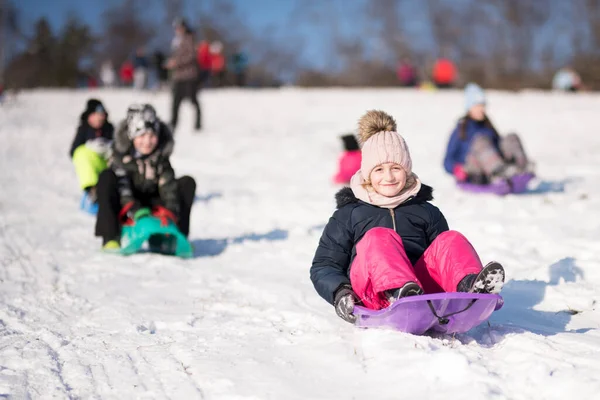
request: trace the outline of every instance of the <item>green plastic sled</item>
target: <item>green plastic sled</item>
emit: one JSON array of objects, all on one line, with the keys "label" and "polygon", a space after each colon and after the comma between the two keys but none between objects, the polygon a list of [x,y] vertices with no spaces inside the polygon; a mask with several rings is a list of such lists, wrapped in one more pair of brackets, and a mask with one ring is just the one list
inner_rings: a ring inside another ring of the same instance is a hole
[{"label": "green plastic sled", "polygon": [[183,258],[191,258],[193,255],[193,249],[191,244],[183,234],[179,230],[175,224],[170,221],[166,226],[161,225],[161,219],[152,216],[148,216],[139,220],[133,225],[124,225],[122,229],[120,254],[129,255],[139,252],[145,242],[149,242],[149,251],[167,255],[172,255]]}]

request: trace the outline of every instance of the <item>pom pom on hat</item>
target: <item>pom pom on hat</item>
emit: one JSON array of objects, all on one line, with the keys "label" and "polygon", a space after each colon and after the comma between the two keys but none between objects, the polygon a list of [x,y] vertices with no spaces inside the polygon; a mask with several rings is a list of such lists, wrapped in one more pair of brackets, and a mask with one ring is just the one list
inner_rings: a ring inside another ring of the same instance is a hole
[{"label": "pom pom on hat", "polygon": [[361,174],[366,181],[369,181],[370,175],[373,169],[380,165],[391,162],[399,165],[405,170],[407,175],[412,174],[412,162],[408,147],[404,139],[396,130],[396,123],[393,117],[383,111],[371,110],[361,117],[358,123],[358,135],[362,148]]},{"label": "pom pom on hat", "polygon": [[396,131],[396,122],[393,117],[382,111],[376,110],[370,110],[358,120],[358,135],[360,143],[363,144],[370,138],[376,134],[382,132],[389,132]]}]

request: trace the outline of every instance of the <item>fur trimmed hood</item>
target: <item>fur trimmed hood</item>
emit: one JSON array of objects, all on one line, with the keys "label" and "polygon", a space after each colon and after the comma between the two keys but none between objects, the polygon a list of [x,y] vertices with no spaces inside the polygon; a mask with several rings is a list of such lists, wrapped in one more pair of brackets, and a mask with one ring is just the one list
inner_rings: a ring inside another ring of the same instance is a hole
[{"label": "fur trimmed hood", "polygon": [[[123,119],[120,123],[114,137],[114,147],[115,151],[123,155],[131,152],[133,148],[133,142],[129,137],[127,130],[127,121]],[[168,157],[172,154],[174,146],[174,140],[170,130],[161,120],[158,136],[159,139],[157,147],[153,154],[160,153],[160,156],[164,157]]]},{"label": "fur trimmed hood", "polygon": [[[354,194],[350,187],[344,187],[336,193],[335,197],[336,201],[336,205],[337,209],[339,209],[346,205],[359,202],[359,200]],[[433,200],[433,187],[423,184],[422,184],[421,188],[417,194],[412,200],[429,201]]]}]

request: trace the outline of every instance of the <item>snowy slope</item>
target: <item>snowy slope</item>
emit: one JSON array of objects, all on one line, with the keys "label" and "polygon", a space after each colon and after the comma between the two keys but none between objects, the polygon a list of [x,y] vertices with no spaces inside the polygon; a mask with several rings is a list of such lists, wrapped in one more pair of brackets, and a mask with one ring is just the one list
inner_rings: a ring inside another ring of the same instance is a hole
[{"label": "snowy slope", "polygon": [[[458,192],[440,165],[448,134],[463,109],[461,92],[432,93],[401,90],[284,90],[203,92],[205,131],[198,136],[191,133],[192,111],[184,102],[173,163],[178,175],[189,174],[196,178],[198,199],[192,212],[192,233],[197,257],[189,261],[149,255],[122,258],[99,253],[100,240],[93,237],[94,219],[78,210],[80,193],[67,153],[84,101],[91,95],[102,98],[114,122],[122,117],[129,102],[151,101],[165,119],[169,117],[169,95],[123,91],[34,91],[22,93],[16,102],[0,108],[0,398],[58,398],[257,399],[539,399],[596,398],[600,392],[600,315],[595,306],[600,294],[600,141],[598,117],[599,95],[489,92],[491,115],[500,132],[519,131],[540,175],[530,194],[502,198]],[[496,258],[506,266],[508,282],[503,292],[506,304],[486,325],[457,337],[420,337],[391,331],[355,329],[338,318],[331,306],[317,296],[309,279],[309,267],[323,227],[334,208],[335,187],[330,184],[341,145],[337,135],[353,128],[362,112],[379,107],[395,115],[413,153],[414,169],[424,182],[434,186],[436,201],[452,227],[469,236],[484,262]]]}]

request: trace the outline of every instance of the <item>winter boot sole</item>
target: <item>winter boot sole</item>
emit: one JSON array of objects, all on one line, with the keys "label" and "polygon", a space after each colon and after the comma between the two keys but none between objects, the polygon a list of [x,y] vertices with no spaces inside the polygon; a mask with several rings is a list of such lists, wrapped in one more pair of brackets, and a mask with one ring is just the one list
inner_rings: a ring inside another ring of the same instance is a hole
[{"label": "winter boot sole", "polygon": [[470,291],[472,293],[483,293],[498,294],[502,289],[505,279],[505,272],[503,266],[497,262],[493,261],[488,263],[477,276]]}]

